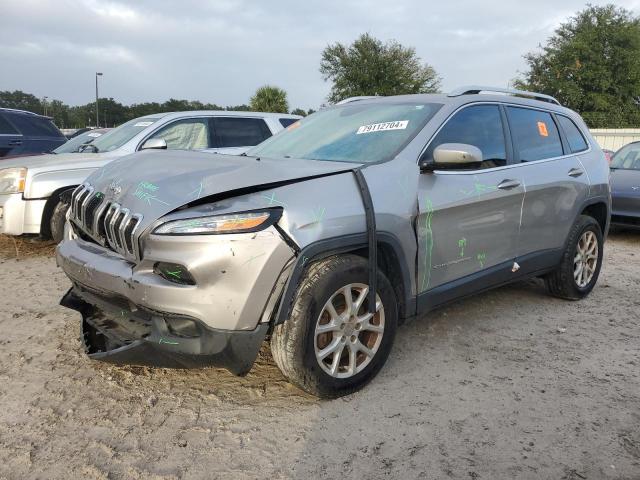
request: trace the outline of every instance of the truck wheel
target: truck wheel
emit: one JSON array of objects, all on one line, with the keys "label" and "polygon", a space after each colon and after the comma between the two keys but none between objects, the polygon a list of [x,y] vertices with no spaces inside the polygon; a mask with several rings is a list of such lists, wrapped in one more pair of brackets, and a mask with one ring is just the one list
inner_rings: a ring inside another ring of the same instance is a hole
[{"label": "truck wheel", "polygon": [[576,300],[581,299],[588,295],[596,284],[601,268],[603,257],[603,237],[601,229],[597,221],[589,216],[580,215],[571,229],[561,263],[555,271],[545,276],[546,287],[550,294],[565,299]]},{"label": "truck wheel", "polygon": [[379,271],[377,279],[378,291],[374,315],[369,313],[368,290],[368,264],[364,258],[353,255],[330,257],[312,264],[301,282],[296,295],[290,318],[275,328],[271,340],[271,346],[274,359],[282,372],[290,381],[309,393],[320,397],[331,398],[349,394],[361,388],[376,375],[385,363],[392,346],[397,326],[397,304],[393,288],[384,274]]},{"label": "truck wheel", "polygon": [[50,219],[50,230],[52,239],[57,243],[61,242],[63,238],[67,212],[70,206],[70,196],[63,192],[59,197],[59,199],[52,212]]}]

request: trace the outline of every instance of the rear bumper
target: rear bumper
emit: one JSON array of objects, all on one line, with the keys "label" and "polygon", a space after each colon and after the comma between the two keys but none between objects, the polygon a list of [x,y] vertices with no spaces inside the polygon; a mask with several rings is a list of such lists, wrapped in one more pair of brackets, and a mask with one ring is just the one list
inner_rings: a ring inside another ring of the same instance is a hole
[{"label": "rear bumper", "polygon": [[222,367],[238,375],[245,374],[251,369],[268,329],[268,324],[259,324],[254,331],[229,331],[213,329],[194,319],[185,319],[192,322],[195,327],[189,336],[179,335],[171,328],[173,317],[157,312],[128,307],[113,300],[90,292],[76,285],[61,299],[61,305],[77,311],[82,315],[82,339],[87,355],[92,359],[120,365],[130,364],[168,368],[196,368],[210,366]]},{"label": "rear bumper", "polygon": [[35,200],[24,200],[21,194],[4,194],[0,195],[0,233],[12,235],[33,234],[39,234],[41,225],[42,216],[47,199]]}]

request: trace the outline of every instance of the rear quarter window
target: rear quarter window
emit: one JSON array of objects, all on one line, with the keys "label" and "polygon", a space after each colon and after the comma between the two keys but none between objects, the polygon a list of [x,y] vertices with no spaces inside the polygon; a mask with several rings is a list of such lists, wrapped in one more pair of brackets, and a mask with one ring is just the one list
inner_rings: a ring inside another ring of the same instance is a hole
[{"label": "rear quarter window", "polygon": [[298,119],[292,118],[281,118],[280,117],[279,122],[284,128],[286,128],[294,123],[295,123],[299,120]]},{"label": "rear quarter window", "polygon": [[588,145],[584,137],[579,129],[573,121],[569,118],[561,115],[557,115],[558,120],[569,144],[570,149],[572,153],[582,152],[588,149]]},{"label": "rear quarter window", "polygon": [[518,154],[520,162],[526,162],[539,160],[562,156],[563,152],[562,144],[558,129],[551,114],[543,111],[525,108],[513,107],[507,107],[510,128]]},{"label": "rear quarter window", "polygon": [[12,124],[16,126],[21,133],[26,136],[57,137],[63,138],[62,134],[50,120],[32,115],[24,114],[10,114],[10,120]]},{"label": "rear quarter window", "polygon": [[15,135],[20,133],[7,121],[1,113],[0,115],[0,134],[7,135]]}]

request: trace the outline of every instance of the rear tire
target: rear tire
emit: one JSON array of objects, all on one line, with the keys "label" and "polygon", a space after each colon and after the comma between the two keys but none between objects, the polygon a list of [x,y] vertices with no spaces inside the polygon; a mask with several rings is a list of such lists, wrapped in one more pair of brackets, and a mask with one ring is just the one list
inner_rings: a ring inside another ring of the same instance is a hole
[{"label": "rear tire", "polygon": [[[272,355],[281,372],[294,384],[317,397],[333,398],[352,393],[367,384],[382,369],[392,347],[397,325],[397,304],[393,288],[384,274],[378,270],[377,281],[378,287],[375,316],[369,315],[368,298],[368,281],[368,263],[364,258],[352,255],[330,257],[312,264],[301,282],[296,295],[290,319],[275,327],[271,340]],[[348,293],[351,297],[351,304],[347,298]]]},{"label": "rear tire", "polygon": [[572,227],[561,262],[557,269],[544,277],[546,288],[551,295],[565,299],[578,300],[587,296],[595,286],[600,273],[603,257],[603,236],[600,226],[596,220],[590,216],[580,215]]}]

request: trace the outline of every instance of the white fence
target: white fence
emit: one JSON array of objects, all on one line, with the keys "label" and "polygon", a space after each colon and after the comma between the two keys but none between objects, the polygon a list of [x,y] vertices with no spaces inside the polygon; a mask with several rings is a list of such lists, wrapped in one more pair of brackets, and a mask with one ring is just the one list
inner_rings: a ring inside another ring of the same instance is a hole
[{"label": "white fence", "polygon": [[631,128],[627,129],[591,129],[590,132],[601,148],[616,151],[623,146],[634,141],[640,141],[640,128],[634,129]]}]

